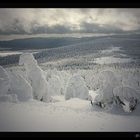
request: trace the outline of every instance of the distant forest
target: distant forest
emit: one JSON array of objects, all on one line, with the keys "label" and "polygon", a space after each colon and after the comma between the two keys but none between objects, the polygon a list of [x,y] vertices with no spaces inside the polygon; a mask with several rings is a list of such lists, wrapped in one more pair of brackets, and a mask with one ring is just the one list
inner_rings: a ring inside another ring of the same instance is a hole
[{"label": "distant forest", "polygon": [[[96,54],[101,55],[99,50],[103,50],[113,45],[115,47],[121,47],[121,51],[128,56],[132,58],[138,60],[136,59],[140,60],[140,55],[139,57],[140,51],[140,34],[129,34],[127,35],[119,35],[91,37],[83,37],[79,38],[73,37],[61,37],[35,38],[17,39],[9,41],[0,41],[0,50],[1,52],[5,50],[8,51],[18,51],[27,50],[32,50],[47,49],[45,50],[41,50],[34,54],[35,58],[40,62],[44,62],[52,60],[57,60],[60,58],[67,58],[71,57],[84,55],[88,54],[92,54],[92,58]],[[15,54],[13,55],[6,56],[4,57],[0,57],[0,65],[7,65],[16,64],[18,63],[20,54]]]}]

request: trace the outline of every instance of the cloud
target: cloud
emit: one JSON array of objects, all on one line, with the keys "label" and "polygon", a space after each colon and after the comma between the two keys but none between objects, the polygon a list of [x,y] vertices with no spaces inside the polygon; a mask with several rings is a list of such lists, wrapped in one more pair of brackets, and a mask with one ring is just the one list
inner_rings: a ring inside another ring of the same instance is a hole
[{"label": "cloud", "polygon": [[123,31],[123,30],[117,27],[116,27],[109,25],[105,24],[101,24],[89,23],[84,22],[82,23],[81,24],[81,32],[90,33],[122,33]]},{"label": "cloud", "polygon": [[40,26],[34,27],[31,29],[31,33],[34,34],[49,33],[59,33],[57,34],[64,33],[72,33],[73,32],[69,26],[62,25],[58,25],[50,26],[50,27],[46,25],[47,26]]},{"label": "cloud", "polygon": [[140,14],[140,10],[139,8],[135,9],[119,8],[120,9],[108,8],[90,8],[72,9],[74,8],[64,9],[66,8],[60,9],[56,8],[56,9],[51,8],[47,9],[38,9],[40,8],[35,9],[31,8],[32,9],[16,8],[18,9],[7,8],[3,8],[5,9],[0,9],[0,34],[24,34],[53,33],[63,33],[84,32],[102,32],[106,33],[115,32],[127,31],[138,30],[140,29],[140,20],[139,16]]}]

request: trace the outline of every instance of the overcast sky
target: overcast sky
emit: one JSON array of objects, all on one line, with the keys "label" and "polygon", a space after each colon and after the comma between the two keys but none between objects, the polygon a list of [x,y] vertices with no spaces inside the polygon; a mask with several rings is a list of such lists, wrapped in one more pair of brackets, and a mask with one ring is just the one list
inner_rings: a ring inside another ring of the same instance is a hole
[{"label": "overcast sky", "polygon": [[37,8],[35,9],[29,9],[25,8],[17,9],[9,9],[1,8],[0,11],[0,35],[23,34],[39,34],[46,33],[44,34],[57,33],[90,33],[115,33],[113,32],[121,33],[119,32],[138,30],[140,29],[140,8],[134,9],[109,9],[97,8],[89,9],[85,8],[77,9],[63,9],[59,8],[55,9],[46,9],[48,8],[42,9]]}]

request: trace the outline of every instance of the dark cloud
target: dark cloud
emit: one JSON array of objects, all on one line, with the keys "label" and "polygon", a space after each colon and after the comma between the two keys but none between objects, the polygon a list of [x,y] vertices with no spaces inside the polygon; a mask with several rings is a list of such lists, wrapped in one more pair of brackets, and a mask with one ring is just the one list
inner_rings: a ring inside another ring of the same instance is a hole
[{"label": "dark cloud", "polygon": [[47,26],[42,26],[34,27],[31,29],[31,33],[34,34],[36,34],[41,33],[39,34],[44,33],[59,33],[57,34],[64,33],[72,33],[73,32],[70,28],[70,27],[63,25],[55,25],[50,27],[46,25]]},{"label": "dark cloud", "polygon": [[49,33],[47,34],[56,33],[76,33],[80,32],[87,33],[118,33],[126,31],[139,30],[140,28],[140,17],[139,19],[140,12],[140,8],[135,9],[129,8],[130,9],[122,8],[118,9],[96,8],[83,8],[79,9],[0,9],[0,34],[2,35],[19,34],[36,34]]},{"label": "dark cloud", "polygon": [[123,30],[117,27],[111,26],[106,24],[102,24],[88,23],[85,22],[81,23],[81,29],[82,27],[81,32],[85,32],[86,34],[86,32],[89,33],[122,33],[123,31]]}]

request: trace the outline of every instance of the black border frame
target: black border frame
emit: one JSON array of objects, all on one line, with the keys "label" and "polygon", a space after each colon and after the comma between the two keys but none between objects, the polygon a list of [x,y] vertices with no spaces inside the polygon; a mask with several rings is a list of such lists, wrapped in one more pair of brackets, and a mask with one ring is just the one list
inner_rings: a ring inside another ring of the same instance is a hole
[{"label": "black border frame", "polygon": [[140,1],[136,0],[111,0],[95,0],[89,1],[91,0],[81,0],[77,1],[73,0],[41,0],[19,0],[1,0],[0,3],[0,8],[140,8]]},{"label": "black border frame", "polygon": [[[140,8],[140,2],[132,0],[132,1],[127,0],[123,0],[115,2],[115,1],[112,2],[107,0],[102,2],[103,1],[96,0],[91,2],[91,1],[89,2],[86,0],[86,2],[83,1],[79,2],[74,2],[56,0],[57,1],[52,0],[42,1],[43,0],[37,1],[25,1],[27,0],[21,1],[23,0],[17,1],[5,0],[1,0],[0,3],[0,8]],[[8,138],[11,137],[24,137],[22,138],[31,137],[52,137],[56,138],[57,137],[67,137],[71,138],[75,137],[76,138],[80,137],[84,138],[97,137],[101,138],[104,137],[114,137],[118,138],[119,137],[123,137],[136,138],[136,139],[140,137],[140,132],[0,132],[0,137],[4,137]]]},{"label": "black border frame", "polygon": [[15,137],[24,137],[22,138],[31,137],[51,137],[55,138],[59,137],[63,138],[67,137],[72,138],[80,138],[78,137],[84,138],[99,137],[97,138],[109,137],[107,138],[111,137],[118,138],[124,137],[122,138],[136,138],[136,139],[140,138],[140,132],[0,132],[0,137],[6,137],[4,138]]}]

